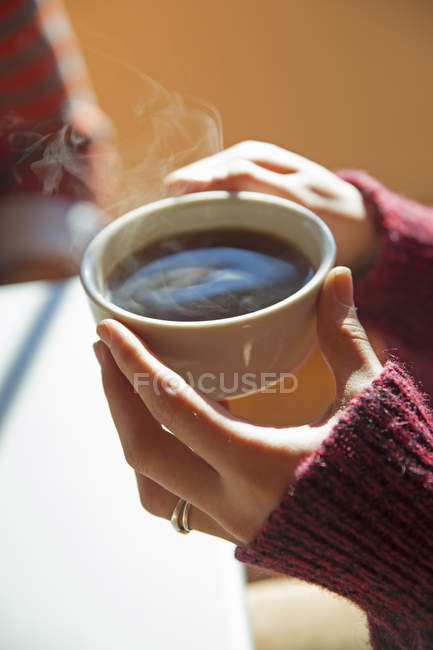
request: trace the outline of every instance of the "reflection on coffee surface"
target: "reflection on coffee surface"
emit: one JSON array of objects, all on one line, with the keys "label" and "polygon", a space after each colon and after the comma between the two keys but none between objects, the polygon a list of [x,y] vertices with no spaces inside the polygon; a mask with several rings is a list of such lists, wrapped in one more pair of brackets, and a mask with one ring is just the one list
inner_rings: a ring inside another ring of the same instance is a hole
[{"label": "reflection on coffee surface", "polygon": [[266,233],[235,229],[224,229],[183,233],[153,243],[139,250],[119,263],[108,277],[105,288],[106,298],[125,310],[151,318],[181,321],[199,321],[229,318],[258,310],[283,300],[303,287],[314,276],[314,268],[305,254],[293,245]]}]

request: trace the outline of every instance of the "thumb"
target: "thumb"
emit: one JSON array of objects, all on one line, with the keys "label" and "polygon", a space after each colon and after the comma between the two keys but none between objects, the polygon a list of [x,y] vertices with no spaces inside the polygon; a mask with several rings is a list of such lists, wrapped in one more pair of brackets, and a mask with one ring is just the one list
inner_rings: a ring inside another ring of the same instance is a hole
[{"label": "thumb", "polygon": [[336,408],[343,406],[371,382],[381,371],[382,367],[371,346],[366,333],[358,319],[353,300],[353,287],[351,271],[345,267],[336,267],[327,275],[322,290],[318,307],[317,324],[319,341],[322,352],[333,373],[336,383]]}]

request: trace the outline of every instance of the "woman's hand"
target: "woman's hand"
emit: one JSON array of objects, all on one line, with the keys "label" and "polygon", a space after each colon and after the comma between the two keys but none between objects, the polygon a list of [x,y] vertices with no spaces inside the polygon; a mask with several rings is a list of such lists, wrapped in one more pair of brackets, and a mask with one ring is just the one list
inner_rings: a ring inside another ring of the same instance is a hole
[{"label": "woman's hand", "polygon": [[309,208],[324,220],[332,231],[337,244],[337,263],[351,267],[354,272],[363,271],[373,262],[379,237],[374,224],[366,209],[360,191],[320,165],[299,155],[269,143],[246,141],[176,171],[166,178],[167,195],[175,196],[187,193],[211,190],[250,191],[274,194],[295,201]]},{"label": "woman's hand", "polygon": [[[252,540],[290,485],[301,462],[318,447],[331,431],[339,411],[380,373],[381,367],[357,318],[352,296],[352,281],[349,269],[337,268],[329,272],[322,291],[318,309],[318,331],[321,348],[335,376],[337,392],[334,404],[316,423],[299,427],[283,428],[259,426],[231,415],[223,406],[204,397],[158,360],[139,338],[124,326],[111,319],[99,324],[98,332],[102,340],[95,344],[95,351],[101,365],[104,388],[127,462],[135,469],[142,505],[152,514],[169,519],[180,496],[192,504],[189,520],[191,528],[222,537],[241,544]],[[140,383],[134,393],[135,378],[146,373],[150,381]]]}]

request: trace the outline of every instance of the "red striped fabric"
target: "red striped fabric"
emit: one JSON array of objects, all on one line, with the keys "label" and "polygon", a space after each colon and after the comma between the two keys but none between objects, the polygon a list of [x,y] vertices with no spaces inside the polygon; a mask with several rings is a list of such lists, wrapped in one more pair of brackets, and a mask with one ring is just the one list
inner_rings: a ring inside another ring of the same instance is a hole
[{"label": "red striped fabric", "polygon": [[[107,119],[97,110],[95,98],[79,48],[63,7],[58,0],[1,0],[0,5],[0,193],[27,191],[55,192],[78,198],[90,198],[96,194],[90,191],[92,171],[90,161],[85,159],[95,135],[106,131]],[[75,175],[71,165],[64,165],[74,157],[80,161],[79,173]],[[53,177],[51,165],[59,166],[58,183],[55,187],[51,181]],[[50,174],[48,183],[41,172],[47,164]]]},{"label": "red striped fabric", "polygon": [[1,58],[0,63],[0,110],[3,115],[11,115],[17,118],[35,119],[59,113],[67,99],[67,91],[62,81],[54,52],[44,32],[40,11],[33,0],[9,0],[0,15]]}]

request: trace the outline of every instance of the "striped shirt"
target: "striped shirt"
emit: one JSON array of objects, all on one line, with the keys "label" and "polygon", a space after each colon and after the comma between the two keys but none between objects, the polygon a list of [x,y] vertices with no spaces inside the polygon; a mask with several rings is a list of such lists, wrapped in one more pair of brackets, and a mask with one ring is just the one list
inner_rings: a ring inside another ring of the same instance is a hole
[{"label": "striped shirt", "polygon": [[94,141],[107,134],[108,121],[99,110],[84,62],[64,9],[58,0],[1,0],[0,5],[0,194],[21,191],[33,191],[87,199],[94,197],[95,193],[91,188],[92,164],[88,155]]}]

